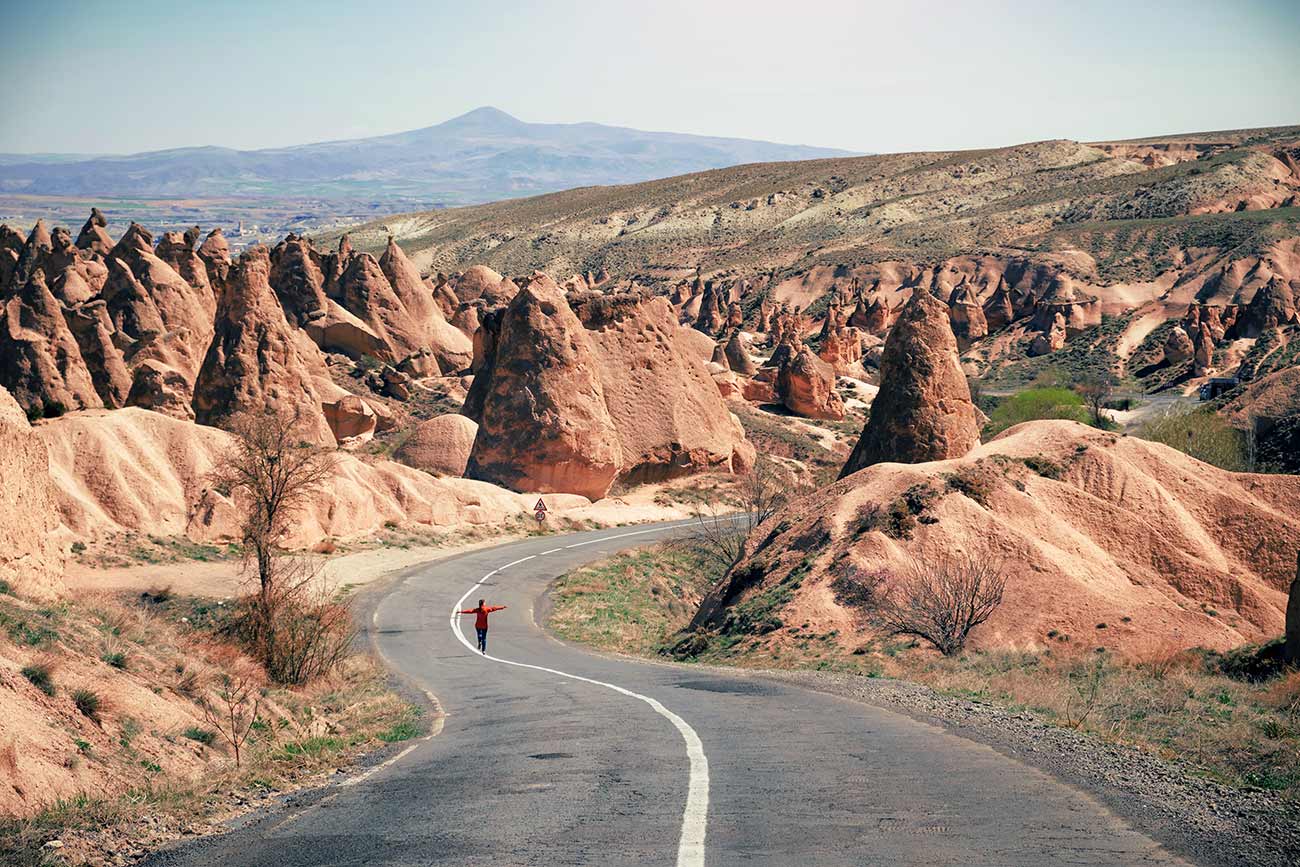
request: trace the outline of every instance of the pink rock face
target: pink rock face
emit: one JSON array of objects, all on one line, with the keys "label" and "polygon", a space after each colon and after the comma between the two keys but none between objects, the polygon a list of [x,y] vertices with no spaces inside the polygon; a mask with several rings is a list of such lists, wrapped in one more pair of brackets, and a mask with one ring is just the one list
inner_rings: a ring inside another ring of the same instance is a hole
[{"label": "pink rock face", "polygon": [[465,475],[521,491],[577,493],[594,500],[605,496],[619,471],[622,449],[614,423],[607,409],[596,358],[581,323],[569,307],[560,288],[547,277],[538,277],[522,288],[506,310],[501,325],[490,384],[483,401],[481,421]]},{"label": "pink rock face", "polygon": [[996,287],[984,305],[983,311],[988,331],[997,331],[1005,327],[1015,320],[1017,314],[1014,308],[1012,298],[1007,286],[1005,278],[1000,276]]},{"label": "pink rock face", "polygon": [[724,352],[730,369],[734,372],[743,376],[752,376],[758,369],[742,340],[738,329],[732,331],[724,347]]},{"label": "pink rock face", "polygon": [[132,375],[125,363],[123,353],[114,340],[115,330],[108,315],[106,302],[94,300],[63,311],[65,320],[78,345],[94,386],[107,408],[119,408],[125,404],[132,386]]},{"label": "pink rock face", "polygon": [[1195,347],[1191,338],[1186,330],[1179,326],[1174,326],[1165,341],[1164,350],[1166,360],[1171,364],[1180,364],[1192,358],[1195,351]]},{"label": "pink rock face", "polygon": [[951,329],[947,307],[925,290],[916,290],[905,307],[885,343],[880,365],[881,385],[862,435],[841,473],[842,478],[868,466],[883,462],[915,463],[961,457],[979,444],[979,420],[958,358],[957,343]]},{"label": "pink rock face", "polygon": [[335,438],[342,446],[353,447],[362,444],[372,438],[377,426],[377,417],[368,404],[355,395],[349,395],[334,402],[323,404],[324,416]]},{"label": "pink rock face", "polygon": [[288,324],[268,282],[270,266],[268,250],[260,245],[244,252],[223,285],[216,316],[216,331],[195,383],[193,405],[198,423],[218,426],[230,416],[240,412],[261,412],[268,408],[300,413],[307,435],[316,443],[333,446],[335,439],[321,411],[321,402],[313,384],[310,362]]},{"label": "pink rock face", "polygon": [[103,405],[77,343],[64,318],[61,306],[46,286],[44,272],[38,269],[0,308],[0,382],[26,410],[41,409],[57,404],[67,409],[97,408]]},{"label": "pink rock face", "polygon": [[197,255],[203,260],[209,276],[209,280],[215,291],[219,289],[221,284],[226,277],[232,265],[231,251],[228,242],[220,228],[216,228],[211,231],[197,250]]},{"label": "pink rock face", "polygon": [[1210,327],[1202,323],[1198,330],[1195,342],[1194,363],[1195,374],[1199,376],[1208,374],[1213,366],[1213,360],[1215,344],[1212,331]]},{"label": "pink rock face", "polygon": [[406,465],[435,475],[459,477],[464,475],[478,430],[478,425],[467,417],[457,414],[446,414],[420,423],[394,454],[394,459]]},{"label": "pink rock face", "polygon": [[598,359],[603,394],[622,447],[618,479],[631,483],[656,481],[707,470],[732,471],[731,458],[744,433],[737,431],[715,380],[697,359],[690,344],[694,336],[678,325],[673,309],[664,298],[645,298],[635,292],[610,295],[595,293],[572,301]]},{"label": "pink rock face", "polygon": [[973,343],[989,334],[989,325],[975,293],[966,282],[954,289],[949,299],[950,321],[960,350],[967,348]]},{"label": "pink rock face", "polygon": [[1237,329],[1249,337],[1257,336],[1271,329],[1285,326],[1297,321],[1297,306],[1295,296],[1288,282],[1279,277],[1273,277],[1264,286],[1257,290],[1254,297],[1246,308]]},{"label": "pink rock face", "polygon": [[56,596],[62,585],[63,564],[59,548],[52,535],[59,523],[51,480],[48,453],[45,445],[34,433],[21,407],[4,388],[0,388],[0,479],[5,480],[0,486],[0,579],[23,595],[39,598]]},{"label": "pink rock face", "polygon": [[107,255],[113,247],[114,243],[106,230],[107,220],[97,208],[92,208],[91,215],[80,231],[75,243],[76,247],[101,255]]},{"label": "pink rock face", "polygon": [[328,305],[324,290],[324,275],[320,266],[320,256],[308,239],[290,235],[271,251],[271,270],[269,281],[287,317],[295,324],[302,326],[324,315]]},{"label": "pink rock face", "polygon": [[1040,356],[1052,353],[1062,348],[1066,342],[1067,334],[1066,322],[1063,313],[1056,312],[1049,328],[1036,334],[1030,344],[1028,351],[1030,356]]},{"label": "pink rock face", "polygon": [[844,418],[844,405],[835,389],[835,374],[833,369],[814,354],[808,346],[801,344],[779,368],[776,384],[776,393],[787,409],[796,414],[808,418],[817,419],[840,420]]},{"label": "pink rock face", "polygon": [[193,421],[195,416],[192,406],[189,383],[182,373],[156,360],[147,360],[136,367],[126,405],[144,408],[187,421]]}]

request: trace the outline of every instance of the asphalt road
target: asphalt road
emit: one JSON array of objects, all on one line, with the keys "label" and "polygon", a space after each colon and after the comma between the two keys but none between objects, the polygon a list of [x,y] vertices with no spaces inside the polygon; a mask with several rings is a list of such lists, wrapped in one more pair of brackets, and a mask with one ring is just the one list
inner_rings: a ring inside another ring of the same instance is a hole
[{"label": "asphalt road", "polygon": [[[1122,865],[1183,863],[1091,798],[1012,758],[932,726],[883,709],[750,676],[601,656],[550,639],[534,622],[534,609],[552,579],[585,562],[674,532],[665,525],[541,537],[457,556],[410,572],[376,606],[371,629],[387,662],[435,697],[446,713],[431,737],[412,742],[391,760],[345,782],[292,799],[286,806],[256,814],[228,834],[195,840],[150,857],[152,865],[700,865]],[[472,617],[454,625],[453,607],[470,607],[481,597],[509,609],[492,615],[487,659],[475,652]]]}]

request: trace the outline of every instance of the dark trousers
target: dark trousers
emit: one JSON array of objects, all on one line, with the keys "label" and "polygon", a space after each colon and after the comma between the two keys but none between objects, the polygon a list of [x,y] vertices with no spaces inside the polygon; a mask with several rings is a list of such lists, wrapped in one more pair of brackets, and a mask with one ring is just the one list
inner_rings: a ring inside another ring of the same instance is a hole
[{"label": "dark trousers", "polygon": [[487,633],[488,631],[486,627],[484,628],[476,628],[478,644],[480,651],[486,653]]}]

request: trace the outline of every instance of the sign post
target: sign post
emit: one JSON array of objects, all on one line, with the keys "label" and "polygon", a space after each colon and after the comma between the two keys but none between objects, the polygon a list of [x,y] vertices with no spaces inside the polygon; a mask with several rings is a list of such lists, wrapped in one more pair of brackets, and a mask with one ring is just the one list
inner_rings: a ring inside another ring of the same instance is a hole
[{"label": "sign post", "polygon": [[545,521],[547,512],[547,508],[543,500],[540,497],[534,508],[535,518],[539,524]]}]

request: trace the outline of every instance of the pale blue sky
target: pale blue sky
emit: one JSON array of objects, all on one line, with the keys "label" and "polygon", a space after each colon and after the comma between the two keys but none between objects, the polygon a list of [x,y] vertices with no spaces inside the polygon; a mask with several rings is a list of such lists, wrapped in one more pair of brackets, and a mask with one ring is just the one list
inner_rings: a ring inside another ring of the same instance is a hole
[{"label": "pale blue sky", "polygon": [[978,147],[1057,137],[1091,140],[1300,122],[1300,3],[1137,0],[1085,2],[795,2],[680,0],[573,2],[274,2],[4,2],[0,40],[0,77],[5,93],[0,152],[126,152],[205,144],[252,148],[381,134],[431,125],[481,105],[493,105],[528,121],[593,121],[648,129],[744,137],[878,152]]}]

